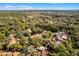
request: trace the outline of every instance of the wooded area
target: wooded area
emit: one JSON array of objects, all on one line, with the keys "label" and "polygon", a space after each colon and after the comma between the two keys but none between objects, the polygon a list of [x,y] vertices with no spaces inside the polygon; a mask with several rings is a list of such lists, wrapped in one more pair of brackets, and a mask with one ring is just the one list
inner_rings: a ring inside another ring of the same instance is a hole
[{"label": "wooded area", "polygon": [[73,12],[69,11],[58,12],[55,11],[55,12],[46,11],[42,12],[41,11],[37,12],[14,12],[10,11],[6,12],[2,11],[4,12],[0,12],[0,51],[9,52],[20,52],[19,57],[20,55],[23,56],[29,56],[27,55],[32,56],[78,56],[79,54],[79,12]]}]

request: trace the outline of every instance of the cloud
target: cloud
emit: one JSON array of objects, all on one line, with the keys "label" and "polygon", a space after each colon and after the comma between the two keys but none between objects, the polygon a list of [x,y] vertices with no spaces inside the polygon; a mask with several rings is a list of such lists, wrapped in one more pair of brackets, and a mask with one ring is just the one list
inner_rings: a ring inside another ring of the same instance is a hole
[{"label": "cloud", "polygon": [[33,9],[33,8],[29,6],[21,5],[20,8],[17,9],[21,10],[32,9]]},{"label": "cloud", "polygon": [[71,7],[59,7],[55,8],[51,8],[54,10],[79,10],[79,8]]},{"label": "cloud", "polygon": [[55,8],[51,7],[53,8],[35,8],[38,10],[79,10],[79,8],[63,8],[65,7],[62,8],[58,7],[60,8]]},{"label": "cloud", "polygon": [[32,6],[24,5],[2,5],[1,7],[0,5],[0,10],[79,10],[79,8],[66,8],[62,7],[64,8],[56,7],[58,8],[50,7],[41,7],[43,6],[34,8]]},{"label": "cloud", "polygon": [[15,6],[11,5],[6,5],[4,6],[0,6],[0,10],[21,10],[32,9],[32,7],[24,5]]},{"label": "cloud", "polygon": [[15,6],[8,5],[4,5],[6,6],[0,6],[0,10],[8,10],[13,8]]}]

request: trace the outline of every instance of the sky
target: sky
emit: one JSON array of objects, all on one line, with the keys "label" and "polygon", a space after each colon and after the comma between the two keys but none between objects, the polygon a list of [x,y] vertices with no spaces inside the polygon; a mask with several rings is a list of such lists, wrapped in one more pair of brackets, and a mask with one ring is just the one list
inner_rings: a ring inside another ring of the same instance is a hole
[{"label": "sky", "polygon": [[0,10],[43,10],[41,9],[46,10],[79,10],[79,3],[0,3]]}]

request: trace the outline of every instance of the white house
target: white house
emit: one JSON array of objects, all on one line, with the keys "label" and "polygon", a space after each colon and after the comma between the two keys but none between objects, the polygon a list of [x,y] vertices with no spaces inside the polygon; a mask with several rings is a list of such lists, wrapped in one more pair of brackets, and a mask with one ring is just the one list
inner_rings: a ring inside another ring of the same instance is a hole
[{"label": "white house", "polygon": [[46,50],[48,48],[41,46],[36,49],[38,50]]}]

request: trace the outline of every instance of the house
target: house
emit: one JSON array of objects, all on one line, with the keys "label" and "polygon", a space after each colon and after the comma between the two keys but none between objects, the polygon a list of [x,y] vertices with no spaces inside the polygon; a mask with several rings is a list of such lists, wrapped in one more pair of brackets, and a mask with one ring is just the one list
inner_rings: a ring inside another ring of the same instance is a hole
[{"label": "house", "polygon": [[41,46],[36,48],[38,49],[36,50],[46,50],[48,48]]},{"label": "house", "polygon": [[58,35],[54,35],[54,36],[53,40],[57,41],[61,41],[63,39]]},{"label": "house", "polygon": [[59,33],[54,33],[53,38],[54,41],[62,41],[63,39],[67,39],[67,34],[64,32],[57,32]]},{"label": "house", "polygon": [[44,56],[48,54],[47,52],[47,48],[43,46],[39,46],[41,47],[37,47],[38,52],[37,53],[38,56]]},{"label": "house", "polygon": [[67,34],[64,32],[59,32],[59,36],[60,35],[62,39],[67,39]]}]

